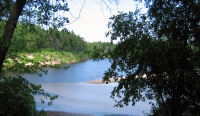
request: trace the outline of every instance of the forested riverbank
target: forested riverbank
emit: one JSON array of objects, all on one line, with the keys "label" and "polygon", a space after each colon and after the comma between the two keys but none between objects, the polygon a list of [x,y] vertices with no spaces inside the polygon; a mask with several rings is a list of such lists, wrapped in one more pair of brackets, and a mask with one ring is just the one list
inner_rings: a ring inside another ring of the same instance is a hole
[{"label": "forested riverbank", "polygon": [[[26,114],[40,115],[36,108],[36,104],[34,99],[34,95],[38,95],[45,96],[44,99],[48,98],[51,100],[46,104],[51,105],[53,100],[59,96],[57,95],[50,95],[48,92],[44,91],[41,85],[34,84],[25,79],[26,74],[34,75],[34,79],[35,78],[43,76],[43,71],[46,75],[48,71],[44,67],[56,67],[60,65],[60,64],[64,64],[82,61],[80,60],[91,58],[96,48],[106,53],[113,49],[115,46],[114,44],[107,42],[95,42],[91,43],[87,42],[84,38],[77,34],[73,31],[69,31],[65,29],[59,30],[56,28],[51,28],[47,29],[41,26],[34,25],[30,25],[22,24],[22,22],[19,22],[15,30],[12,41],[9,45],[9,48],[4,60],[0,76],[1,78],[0,89],[2,98],[1,99],[1,104],[4,108],[0,114],[10,114],[8,115],[15,114],[21,115],[19,114],[21,113],[26,116],[24,108],[28,109]],[[2,36],[5,25],[5,21],[0,21],[0,33]],[[22,108],[16,110],[13,106]],[[44,103],[41,100],[39,104]],[[5,46],[7,43],[3,41]],[[49,77],[48,80],[52,80]],[[18,96],[16,98],[12,96]],[[21,100],[24,102],[19,102]],[[40,80],[41,78],[37,79]]]},{"label": "forested riverbank", "polygon": [[[52,28],[46,29],[36,25],[31,25],[27,26],[22,24],[22,22],[20,22],[17,26],[17,27],[14,33],[12,42],[5,60],[4,63],[4,69],[7,70],[15,71],[19,68],[13,70],[13,66],[31,66],[35,65],[36,67],[38,66],[42,66],[60,64],[65,64],[69,63],[78,62],[84,59],[88,59],[92,57],[92,55],[96,49],[100,50],[106,53],[112,50],[115,46],[115,45],[109,42],[94,42],[90,43],[86,41],[85,40],[84,38],[77,34],[76,35],[74,31],[70,31],[66,29],[59,30],[56,28]],[[0,21],[1,25],[3,25],[4,21]]]}]

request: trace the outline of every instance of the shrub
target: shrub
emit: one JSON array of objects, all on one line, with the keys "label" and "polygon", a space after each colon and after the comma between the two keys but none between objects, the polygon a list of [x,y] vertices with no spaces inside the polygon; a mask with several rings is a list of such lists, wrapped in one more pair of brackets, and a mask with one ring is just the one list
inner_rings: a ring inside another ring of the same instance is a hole
[{"label": "shrub", "polygon": [[32,116],[45,115],[45,113],[43,112],[38,112],[36,109],[36,104],[34,100],[34,95],[35,95],[39,94],[50,98],[51,100],[50,104],[52,103],[52,99],[53,100],[59,96],[50,96],[49,94],[45,93],[43,89],[41,89],[41,85],[36,85],[28,82],[27,80],[20,76],[14,77],[8,77],[4,75],[1,75],[0,80],[0,115],[3,116],[13,116],[17,115],[24,116]]}]

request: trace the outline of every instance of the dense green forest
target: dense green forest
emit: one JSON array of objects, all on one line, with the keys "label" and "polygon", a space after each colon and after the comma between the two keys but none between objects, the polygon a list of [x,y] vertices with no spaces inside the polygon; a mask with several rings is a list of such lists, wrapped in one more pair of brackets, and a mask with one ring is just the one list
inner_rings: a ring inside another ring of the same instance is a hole
[{"label": "dense green forest", "polygon": [[[34,57],[34,60],[42,62],[48,61],[49,60],[43,56],[49,56],[51,60],[55,60],[60,59],[59,64],[62,63],[67,63],[79,61],[83,59],[91,58],[91,57],[97,49],[102,51],[105,53],[114,49],[115,45],[109,42],[94,42],[90,43],[86,41],[85,40],[84,38],[77,34],[73,31],[68,31],[67,29],[59,30],[55,28],[44,29],[39,26],[35,25],[31,25],[27,26],[20,23],[19,23],[14,33],[11,45],[8,52],[7,56],[7,60],[5,60],[6,65],[7,64],[11,64],[12,62],[8,60],[13,58],[20,57],[24,57],[19,59],[21,59],[21,60],[26,58],[26,56],[30,55]],[[3,28],[4,22],[5,21],[1,21],[1,24]],[[24,63],[27,63],[31,61],[28,61]]]},{"label": "dense green forest", "polygon": [[55,28],[51,28],[46,30],[41,28],[41,27],[34,25],[30,26],[26,27],[28,26],[18,24],[13,37],[14,38],[12,42],[12,47],[13,48],[9,49],[9,53],[16,52],[38,52],[38,50],[42,50],[44,48],[53,48],[54,51],[61,51],[71,52],[75,54],[88,51],[91,52],[93,51],[94,46],[99,47],[97,48],[102,48],[105,52],[109,50],[109,49],[113,49],[114,46],[115,45],[108,42],[96,42],[90,43],[86,41],[85,41],[84,37],[79,36],[81,35],[74,34],[76,33],[72,30],[73,31],[68,31],[67,29],[59,30]]}]

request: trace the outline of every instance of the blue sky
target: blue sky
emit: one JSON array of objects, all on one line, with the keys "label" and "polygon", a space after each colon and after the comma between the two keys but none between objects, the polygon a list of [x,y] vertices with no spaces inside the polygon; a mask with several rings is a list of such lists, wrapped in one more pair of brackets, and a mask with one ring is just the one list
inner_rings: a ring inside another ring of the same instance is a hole
[{"label": "blue sky", "polygon": [[[84,0],[69,0],[68,3],[70,10],[71,14],[68,12],[65,13],[66,16],[69,17],[70,22],[74,22],[70,24],[65,26],[67,29],[72,30],[77,34],[86,39],[84,40],[90,42],[99,41],[106,42],[110,41],[110,39],[105,37],[105,34],[108,30],[107,25],[110,17],[113,15],[117,14],[118,11],[128,12],[130,11],[134,11],[136,7],[136,3],[138,3],[133,1],[135,0],[121,0],[119,4],[117,5],[113,3],[114,4],[110,4],[107,0],[104,1],[108,3],[106,4],[113,10],[111,11],[106,8],[105,4],[102,3],[102,6],[101,4],[101,0],[86,0],[79,17],[79,14],[79,13],[84,2]],[[78,17],[80,18],[78,20],[74,19]],[[143,4],[138,5],[141,7],[142,5]],[[145,9],[144,12],[146,11]]]}]

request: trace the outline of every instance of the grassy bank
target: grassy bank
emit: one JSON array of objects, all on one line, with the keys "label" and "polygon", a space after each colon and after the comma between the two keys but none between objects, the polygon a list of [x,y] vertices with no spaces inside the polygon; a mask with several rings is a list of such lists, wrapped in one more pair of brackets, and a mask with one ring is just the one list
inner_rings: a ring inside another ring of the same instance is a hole
[{"label": "grassy bank", "polygon": [[[41,51],[28,54],[24,53],[20,54],[24,56],[26,55],[28,58],[32,58],[35,61],[43,62],[50,61],[60,64],[72,63],[73,62],[78,62],[85,58],[85,55],[80,53],[78,54],[74,54],[70,52],[60,51],[56,51],[53,49],[48,48],[50,49],[45,48],[47,49],[42,49]],[[82,55],[84,56],[81,56]]]},{"label": "grassy bank", "polygon": [[55,51],[54,49],[50,48],[44,48],[46,49],[42,49],[39,51],[30,53],[24,52],[18,53],[13,56],[14,55],[8,55],[8,57],[6,59],[4,64],[5,68],[9,68],[17,64],[18,65],[23,65],[27,66],[36,65],[45,65],[66,64],[76,62],[78,62],[84,59],[87,59],[88,57],[88,56],[82,53],[79,53],[75,54],[70,52],[62,51]]}]

